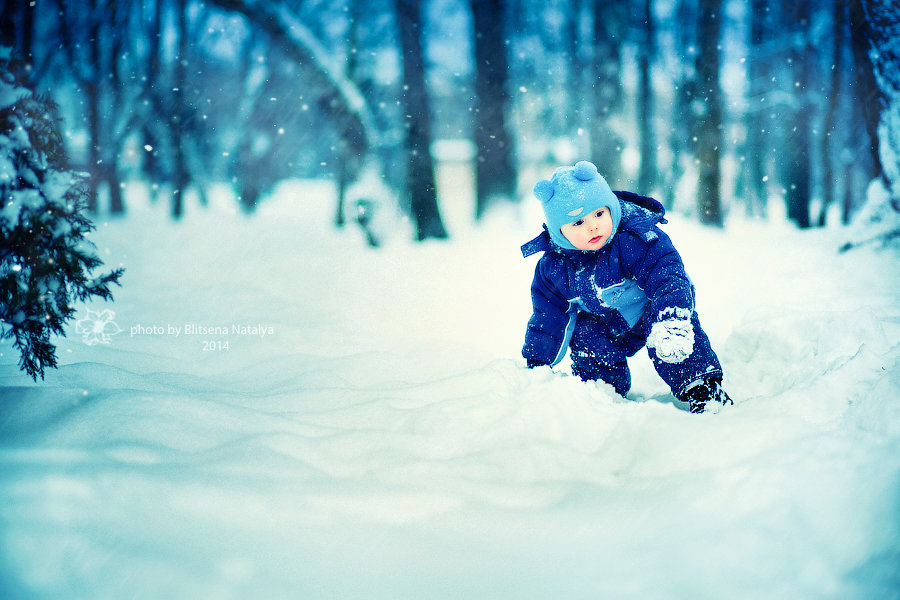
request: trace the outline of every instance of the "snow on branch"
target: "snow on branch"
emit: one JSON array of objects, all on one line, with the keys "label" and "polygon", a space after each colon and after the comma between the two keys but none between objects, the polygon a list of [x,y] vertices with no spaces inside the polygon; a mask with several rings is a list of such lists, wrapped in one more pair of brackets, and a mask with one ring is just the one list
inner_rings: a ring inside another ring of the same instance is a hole
[{"label": "snow on branch", "polygon": [[22,70],[8,48],[0,48],[0,340],[11,339],[20,356],[19,367],[36,381],[49,368],[57,367],[56,347],[51,338],[55,335],[65,336],[65,324],[75,318],[75,304],[95,298],[112,300],[110,286],[118,283],[123,271],[118,269],[99,275],[94,272],[103,265],[87,235],[95,228],[84,212],[87,195],[83,175],[69,169],[56,105],[47,98],[35,94],[25,86],[19,74]]},{"label": "snow on branch", "polygon": [[304,25],[284,5],[263,0],[213,0],[214,4],[222,9],[238,12],[273,38],[284,43],[284,51],[304,69],[312,85],[321,91],[322,95],[334,100],[331,108],[341,134],[355,150],[362,154],[379,145],[379,136],[367,103],[356,85],[342,74],[342,69],[309,29]]}]

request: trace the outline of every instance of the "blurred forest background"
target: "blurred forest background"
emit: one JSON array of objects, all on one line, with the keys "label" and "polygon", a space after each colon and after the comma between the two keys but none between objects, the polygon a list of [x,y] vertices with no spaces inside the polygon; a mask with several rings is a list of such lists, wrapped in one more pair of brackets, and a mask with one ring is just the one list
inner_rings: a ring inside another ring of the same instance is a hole
[{"label": "blurred forest background", "polygon": [[658,197],[669,209],[693,213],[704,223],[721,226],[729,210],[764,219],[776,212],[803,228],[848,221],[865,201],[869,183],[881,177],[891,189],[878,146],[879,116],[889,104],[891,84],[897,89],[896,3],[876,0],[638,0],[627,2],[611,0],[283,0],[8,0],[1,5],[2,45],[14,48],[30,86],[57,102],[71,167],[91,174],[90,210],[96,215],[127,214],[127,186],[141,181],[176,220],[205,199],[209,186],[226,181],[243,210],[251,214],[281,180],[324,177],[335,182],[337,225],[363,206],[343,207],[347,188],[370,172],[385,183],[413,224],[416,239],[447,237],[435,181],[437,171],[452,165],[471,178],[476,221],[497,205],[529,196],[532,183],[559,165],[586,158],[596,162],[613,187]]}]

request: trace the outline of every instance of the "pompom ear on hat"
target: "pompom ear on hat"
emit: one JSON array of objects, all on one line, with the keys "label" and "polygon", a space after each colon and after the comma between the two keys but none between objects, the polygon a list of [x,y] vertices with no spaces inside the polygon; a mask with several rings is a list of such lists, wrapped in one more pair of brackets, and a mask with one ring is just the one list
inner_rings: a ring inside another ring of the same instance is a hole
[{"label": "pompom ear on hat", "polygon": [[547,180],[541,180],[536,183],[533,189],[534,196],[543,203],[548,201],[553,197],[554,191],[553,184]]},{"label": "pompom ear on hat", "polygon": [[589,181],[597,177],[599,173],[596,165],[588,161],[580,161],[574,165],[572,173],[578,180],[585,181]]},{"label": "pompom ear on hat", "polygon": [[564,249],[577,250],[560,231],[562,226],[575,221],[603,207],[608,207],[613,223],[613,236],[618,227],[621,217],[621,204],[605,180],[599,173],[595,164],[588,161],[580,161],[571,167],[566,166],[557,168],[550,179],[538,181],[533,188],[534,195],[541,202],[550,235],[554,243]]}]

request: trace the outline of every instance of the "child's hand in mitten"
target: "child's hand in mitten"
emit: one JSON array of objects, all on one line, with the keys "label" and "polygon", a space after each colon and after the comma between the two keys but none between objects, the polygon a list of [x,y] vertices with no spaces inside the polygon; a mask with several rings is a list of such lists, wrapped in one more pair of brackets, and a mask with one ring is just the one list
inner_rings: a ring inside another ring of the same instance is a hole
[{"label": "child's hand in mitten", "polygon": [[690,318],[671,317],[657,322],[652,325],[650,333],[647,339],[647,347],[655,349],[657,357],[665,363],[681,363],[693,352],[694,334]]}]

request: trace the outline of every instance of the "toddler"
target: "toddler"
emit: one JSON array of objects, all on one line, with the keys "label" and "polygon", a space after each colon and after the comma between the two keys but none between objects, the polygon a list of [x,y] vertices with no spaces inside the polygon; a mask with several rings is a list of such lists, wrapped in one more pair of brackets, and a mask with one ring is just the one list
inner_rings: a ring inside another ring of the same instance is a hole
[{"label": "toddler", "polygon": [[584,380],[601,380],[612,385],[623,397],[630,390],[631,378],[626,359],[646,345],[654,367],[678,399],[688,403],[691,412],[717,412],[723,405],[733,403],[721,386],[723,371],[695,312],[695,290],[669,237],[657,225],[666,222],[662,205],[654,199],[627,192],[612,191],[593,163],[583,160],[572,167],[559,167],[549,180],[538,181],[533,193],[542,204],[546,220],[543,233],[521,247],[524,257],[542,251],[531,287],[533,314],[529,320],[522,353],[529,367],[558,364],[570,349],[572,372]]}]

